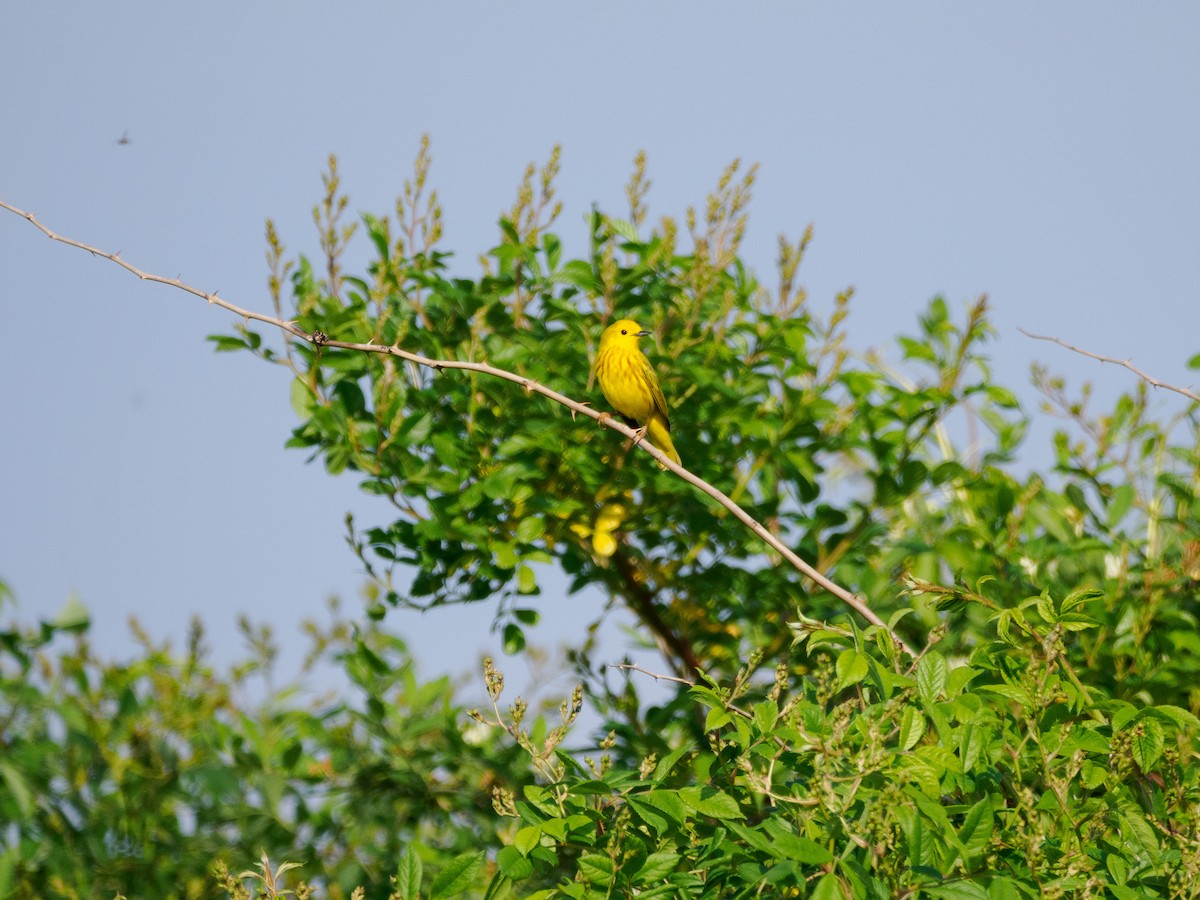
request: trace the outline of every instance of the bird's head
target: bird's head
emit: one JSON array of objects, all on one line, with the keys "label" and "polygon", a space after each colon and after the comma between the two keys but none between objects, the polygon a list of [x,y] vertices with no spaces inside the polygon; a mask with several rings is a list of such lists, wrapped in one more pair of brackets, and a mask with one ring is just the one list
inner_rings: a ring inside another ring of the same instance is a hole
[{"label": "bird's head", "polygon": [[608,326],[601,335],[601,348],[616,346],[636,347],[638,338],[652,334],[645,330],[634,321],[630,319],[621,319]]}]

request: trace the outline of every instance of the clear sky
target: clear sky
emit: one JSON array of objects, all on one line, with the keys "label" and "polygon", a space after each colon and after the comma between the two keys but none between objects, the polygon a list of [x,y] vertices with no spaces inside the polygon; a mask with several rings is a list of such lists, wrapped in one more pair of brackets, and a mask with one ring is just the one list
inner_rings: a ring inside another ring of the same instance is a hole
[{"label": "clear sky", "polygon": [[[667,2],[645,3],[166,3],[137,0],[119,5],[7,3],[0,8],[0,196],[65,235],[115,251],[143,269],[183,279],[248,308],[267,309],[263,221],[272,216],[290,250],[316,254],[310,215],[328,152],[337,153],[353,211],[389,212],[425,131],[433,136],[433,181],[446,207],[446,242],[465,268],[496,240],[496,217],[511,204],[524,165],[563,145],[560,231],[583,247],[583,216],[593,202],[617,214],[635,152],[649,152],[652,216],[699,204],[732,157],[762,163],[743,255],[770,284],[778,233],[798,236],[811,221],[817,234],[800,276],[818,307],[847,285],[858,289],[849,328],[856,347],[887,346],[939,292],[957,309],[987,291],[1001,337],[991,345],[998,377],[1035,406],[1027,371],[1035,359],[1111,393],[1131,385],[1131,376],[1018,335],[1018,325],[1133,361],[1171,383],[1192,383],[1185,362],[1200,349],[1200,5],[1189,3],[836,4]],[[342,539],[344,513],[379,522],[388,509],[283,445],[294,423],[285,373],[238,354],[214,354],[204,336],[230,328],[229,316],[173,289],[141,283],[112,264],[47,240],[21,219],[0,210],[0,577],[16,591],[18,607],[0,609],[0,623],[53,616],[73,591],[92,610],[96,643],[113,656],[131,651],[126,618],[136,614],[154,636],[181,642],[190,616],[203,614],[219,659],[237,656],[236,613],[247,612],[299,646],[297,623],[337,593],[355,613],[363,578]],[[409,636],[426,674],[464,669],[476,651],[501,655],[489,607],[391,614],[390,625]],[[569,598],[550,589],[541,600],[548,619],[531,640],[553,646],[600,608],[601,598]]]}]

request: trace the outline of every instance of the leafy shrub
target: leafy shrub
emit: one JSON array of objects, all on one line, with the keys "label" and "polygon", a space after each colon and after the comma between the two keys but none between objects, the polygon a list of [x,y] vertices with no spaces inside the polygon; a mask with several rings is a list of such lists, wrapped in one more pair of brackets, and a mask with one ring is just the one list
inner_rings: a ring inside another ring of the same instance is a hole
[{"label": "leafy shrub", "polygon": [[[309,626],[319,653],[310,662],[336,662],[348,682],[341,699],[295,703],[289,687],[257,704],[240,698],[261,691],[253,679],[268,670],[273,651],[269,634],[245,626],[259,652],[226,678],[207,662],[198,625],[181,655],[143,637],[143,655],[125,665],[102,661],[86,640],[86,619],[0,632],[1,775],[0,790],[0,897],[105,897],[121,891],[132,897],[214,897],[226,895],[210,874],[215,859],[237,872],[262,852],[302,861],[310,878],[327,884],[332,896],[347,896],[359,882],[386,884],[404,847],[420,842],[427,848],[429,871],[436,876],[447,858],[500,841],[489,792],[495,778],[521,785],[531,777],[516,748],[499,744],[483,731],[464,735],[447,679],[418,683],[405,645],[393,636],[338,620],[329,630]],[[63,631],[78,632],[64,647]]]},{"label": "leafy shrub", "polygon": [[[958,317],[937,297],[899,345],[903,369],[849,349],[844,331],[852,290],[818,312],[796,279],[811,233],[780,243],[778,287],[768,291],[738,258],[755,171],[731,165],[700,209],[648,225],[644,158],[636,161],[626,219],[593,211],[582,257],[569,259],[555,225],[557,152],[540,172],[531,166],[474,278],[440,247],[441,210],[429,189],[426,145],[394,216],[361,215],[376,257],[359,276],[341,262],[359,226],[341,224],[347,203],[333,162],[317,210],[323,265],[288,255],[269,223],[270,290],[278,317],[296,327],[280,346],[246,325],[212,340],[289,368],[298,424],[290,440],[389,503],[387,516],[350,534],[369,580],[368,626],[338,631],[331,651],[352,682],[354,700],[311,709],[281,699],[247,710],[191,649],[180,661],[148,645],[145,660],[112,668],[81,647],[34,665],[50,633],[6,636],[3,824],[15,837],[0,861],[0,881],[24,895],[150,888],[170,896],[276,891],[291,862],[334,897],[363,882],[374,896],[904,897],[1193,896],[1200,872],[1198,756],[1200,543],[1196,406],[1162,417],[1141,384],[1103,415],[1045,371],[1036,373],[1047,413],[1064,418],[1045,472],[1022,455],[1029,416],[988,371],[986,298]],[[490,662],[484,676],[493,707],[467,718],[444,683],[418,684],[402,644],[378,625],[391,608],[469,603],[493,616],[510,653],[520,653],[539,618],[531,597],[565,584],[567,593],[598,588],[637,617],[635,642],[660,649],[671,696],[646,704],[638,686],[650,675],[597,660],[585,622],[571,656],[582,682],[553,726],[518,700],[501,709],[503,677]],[[864,623],[833,593],[803,580],[717,504],[618,436],[545,396],[596,397],[589,370],[602,324],[620,314],[646,326],[685,467],[724,492],[817,570],[866,600],[886,626]],[[578,737],[576,716],[586,704],[605,720],[594,740]],[[197,858],[229,860],[213,882]]]}]

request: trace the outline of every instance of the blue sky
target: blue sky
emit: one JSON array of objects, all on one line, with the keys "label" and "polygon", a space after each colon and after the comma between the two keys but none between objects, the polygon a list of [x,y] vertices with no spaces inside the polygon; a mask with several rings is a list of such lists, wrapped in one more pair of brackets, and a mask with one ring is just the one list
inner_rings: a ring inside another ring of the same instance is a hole
[{"label": "blue sky", "polygon": [[[8,3],[0,13],[0,199],[37,213],[48,227],[252,308],[268,309],[262,224],[271,216],[291,251],[316,254],[310,215],[328,152],[337,153],[353,211],[389,212],[424,132],[433,136],[433,183],[445,204],[447,245],[465,268],[496,239],[496,217],[511,204],[523,167],[563,145],[560,231],[583,247],[583,216],[594,201],[617,214],[635,152],[648,151],[653,217],[700,203],[733,157],[762,164],[743,255],[770,284],[778,233],[798,236],[811,221],[817,235],[799,275],[818,307],[848,285],[857,288],[849,330],[856,347],[889,346],[939,292],[957,309],[987,291],[1001,337],[991,345],[998,377],[1034,406],[1028,366],[1038,359],[1076,380],[1093,379],[1107,397],[1131,384],[1131,376],[1020,336],[1019,325],[1133,361],[1168,382],[1191,384],[1200,276],[1200,6],[1185,3],[827,4],[602,3],[321,4],[302,2],[175,4],[132,2],[114,7]],[[356,612],[362,576],[342,540],[344,513],[375,522],[387,509],[283,446],[293,424],[285,373],[236,354],[214,354],[204,336],[230,328],[229,316],[173,289],[141,283],[109,263],[47,240],[19,217],[0,213],[3,459],[0,468],[0,575],[18,596],[0,621],[52,616],[74,591],[93,613],[95,643],[114,656],[131,652],[126,619],[135,614],[153,635],[181,643],[190,615],[202,614],[219,660],[238,655],[234,616],[244,611],[298,644],[300,618],[320,615],[331,593]],[[426,674],[471,668],[476,651],[501,655],[489,608],[393,614],[388,622],[409,637]],[[541,600],[547,622],[531,638],[552,647],[602,606],[601,598],[569,598],[549,590]],[[606,644],[616,657],[625,643],[615,633]]]}]

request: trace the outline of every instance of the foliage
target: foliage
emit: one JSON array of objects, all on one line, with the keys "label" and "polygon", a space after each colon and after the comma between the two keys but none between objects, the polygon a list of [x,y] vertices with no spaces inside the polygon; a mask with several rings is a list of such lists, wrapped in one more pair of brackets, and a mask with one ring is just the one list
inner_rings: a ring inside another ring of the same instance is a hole
[{"label": "foliage", "polygon": [[813,672],[794,688],[783,664],[766,694],[753,689],[754,660],[731,687],[701,683],[690,690],[686,701],[707,709],[702,740],[663,742],[661,755],[650,753],[634,768],[559,754],[555,776],[505,803],[520,828],[497,858],[502,873],[515,881],[571,863],[559,886],[520,895],[539,898],[808,896],[869,898],[926,897],[960,898],[1193,896],[1200,879],[1200,776],[1195,743],[1200,721],[1179,706],[1143,706],[1091,696],[1067,661],[1063,639],[1071,628],[1094,627],[1086,613],[1096,599],[1086,593],[1066,598],[1032,597],[1022,627],[999,633],[958,666],[932,648],[911,668],[897,672],[859,631],[814,630],[805,634]]},{"label": "foliage", "polygon": [[341,698],[292,703],[294,688],[278,690],[258,704],[246,699],[270,673],[273,643],[268,632],[244,626],[258,652],[224,678],[209,665],[198,625],[181,656],[141,635],[144,652],[127,665],[102,661],[86,639],[87,620],[76,617],[25,631],[15,628],[0,632],[0,830],[0,897],[105,897],[122,890],[133,897],[224,897],[209,871],[215,859],[238,871],[263,851],[303,862],[307,877],[327,884],[332,896],[347,896],[358,883],[386,884],[404,847],[423,846],[434,877],[447,859],[497,841],[499,823],[491,813],[491,784],[496,778],[523,784],[531,777],[516,748],[500,744],[485,731],[464,732],[446,679],[418,683],[405,644],[375,628],[357,628],[339,619],[328,630],[309,625],[316,652],[309,664],[335,664],[346,684]]},{"label": "foliage", "polygon": [[[1078,426],[1057,434],[1053,471],[1017,475],[1013,462],[1027,427],[1012,391],[993,382],[980,344],[991,334],[982,298],[959,325],[938,297],[900,345],[908,372],[848,350],[843,330],[852,292],[842,293],[823,321],[795,280],[812,229],[796,244],[780,239],[779,288],[767,291],[738,258],[754,171],[729,166],[703,208],[685,215],[691,246],[682,250],[679,225],[668,216],[649,229],[644,199],[649,186],[641,155],[628,187],[629,219],[592,213],[586,257],[567,260],[553,223],[557,150],[538,177],[532,166],[477,280],[450,273],[451,256],[438,248],[442,216],[434,194],[425,199],[429,149],[423,145],[414,177],[397,203],[397,219],[362,215],[377,257],[363,279],[345,274],[339,260],[355,230],[337,220],[347,203],[333,165],[316,215],[326,256],[323,280],[306,257],[288,263],[273,227],[268,230],[276,307],[290,274],[289,319],[330,339],[400,345],[427,358],[486,361],[575,397],[596,395],[589,368],[600,329],[615,314],[637,318],[654,331],[661,379],[686,467],[727,492],[772,532],[884,614],[913,610],[899,625],[914,644],[941,626],[948,653],[966,653],[982,639],[986,619],[1046,590],[1059,598],[1085,587],[1102,592],[1097,628],[1077,633],[1070,649],[1119,698],[1153,698],[1195,710],[1199,705],[1195,585],[1200,573],[1194,493],[1200,474],[1194,408],[1165,424],[1154,420],[1143,389],[1121,399],[1111,416],[1091,416],[1056,380],[1040,375],[1045,396]],[[797,661],[784,625],[797,608],[821,620],[843,611],[839,603],[766,555],[757,536],[731,522],[726,511],[606,431],[510,383],[476,373],[420,367],[387,356],[290,341],[280,354],[249,329],[216,338],[221,349],[246,348],[292,369],[294,404],[302,419],[290,443],[314,449],[331,471],[359,471],[364,490],[389,499],[397,517],[354,533],[353,541],[377,587],[377,607],[488,602],[514,652],[538,617],[527,598],[540,592],[551,562],[567,577],[570,591],[599,587],[637,615],[676,673],[728,679],[756,651],[766,666]]]},{"label": "foliage", "polygon": [[[440,247],[442,221],[424,144],[394,216],[360,216],[375,259],[358,275],[342,263],[359,224],[342,224],[347,205],[333,161],[315,214],[323,261],[289,257],[269,224],[270,289],[278,315],[323,338],[276,345],[248,327],[213,338],[219,350],[246,350],[289,369],[298,424],[290,440],[390,505],[386,517],[349,534],[370,581],[369,625],[336,638],[334,654],[359,700],[311,710],[281,699],[249,711],[188,652],[181,663],[155,648],[126,668],[100,663],[81,645],[32,678],[45,635],[8,636],[6,780],[0,811],[22,840],[4,856],[10,884],[121,890],[114,859],[163,894],[191,892],[199,855],[230,860],[214,884],[226,891],[273,895],[297,861],[308,879],[336,897],[362,881],[375,896],[700,897],[783,896],[854,897],[1193,896],[1200,879],[1200,637],[1197,630],[1200,532],[1194,495],[1200,478],[1196,408],[1160,415],[1141,384],[1102,415],[1046,371],[1036,373],[1047,413],[1064,419],[1046,463],[1024,444],[1029,417],[990,372],[982,346],[991,334],[983,297],[958,316],[937,297],[899,344],[902,368],[848,348],[849,289],[821,314],[796,281],[811,234],[780,244],[778,287],[767,290],[739,257],[754,172],[732,164],[700,210],[648,224],[644,158],[636,160],[625,219],[593,210],[578,259],[555,230],[557,150],[543,169],[530,168],[474,278]],[[446,684],[419,685],[401,645],[378,624],[392,608],[468,603],[493,615],[512,654],[535,632],[539,592],[601,590],[634,613],[677,690],[658,704],[642,701],[646,672],[617,675],[595,654],[584,622],[572,658],[582,680],[553,725],[517,699],[502,709],[503,675],[488,662],[489,711],[455,710]],[[599,398],[589,370],[602,326],[617,315],[645,325],[685,467],[726,492],[822,573],[866,599],[919,653],[916,659],[771,556],[753,532],[614,433],[506,380],[436,366],[439,360],[486,362],[575,398]],[[429,364],[329,345],[329,341],[401,347]],[[585,705],[605,721],[592,740],[577,734]],[[138,869],[151,849],[170,845],[172,858]],[[38,768],[64,734],[72,753]]]},{"label": "foliage", "polygon": [[[827,323],[816,319],[794,277],[811,234],[792,244],[781,242],[781,288],[766,291],[737,258],[754,172],[728,168],[702,214],[689,210],[690,251],[680,250],[679,226],[669,218],[647,232],[642,199],[648,186],[641,159],[629,186],[630,220],[592,213],[586,258],[567,259],[553,231],[555,153],[534,191],[532,169],[477,280],[453,275],[436,241],[441,214],[433,197],[422,206],[428,160],[424,154],[398,208],[398,223],[367,214],[362,221],[378,256],[363,279],[344,274],[338,261],[353,231],[335,219],[345,204],[334,168],[319,212],[327,255],[324,279],[306,258],[287,264],[273,228],[269,231],[276,297],[289,274],[292,290],[285,317],[332,340],[398,345],[432,360],[485,360],[573,397],[597,395],[590,371],[600,328],[617,313],[637,319],[656,334],[654,348],[685,466],[723,489],[773,532],[824,569],[844,573],[885,612],[901,606],[901,588],[884,559],[894,512],[905,502],[958,485],[968,474],[938,442],[942,422],[967,401],[998,435],[984,462],[1008,458],[1020,433],[1020,422],[1004,418],[1015,405],[1010,393],[990,386],[975,347],[988,333],[981,302],[961,329],[951,322],[944,303],[935,303],[911,352],[930,373],[915,386],[849,354],[841,330],[851,292],[839,296]],[[754,648],[766,646],[770,662],[789,656],[785,620],[798,603],[819,616],[839,610],[839,601],[805,588],[789,569],[767,564],[757,537],[728,523],[727,512],[676,478],[650,470],[649,461],[606,431],[504,381],[469,372],[438,372],[379,355],[291,341],[280,354],[248,328],[216,339],[221,349],[248,348],[293,370],[293,403],[302,419],[290,443],[315,449],[331,471],[357,470],[365,490],[389,499],[397,517],[354,535],[364,563],[378,584],[381,605],[421,606],[489,601],[512,651],[519,649],[538,614],[526,598],[540,592],[538,564],[555,563],[575,591],[594,586],[626,602],[681,672],[731,673]],[[838,479],[845,482],[836,501],[821,485]]]}]

